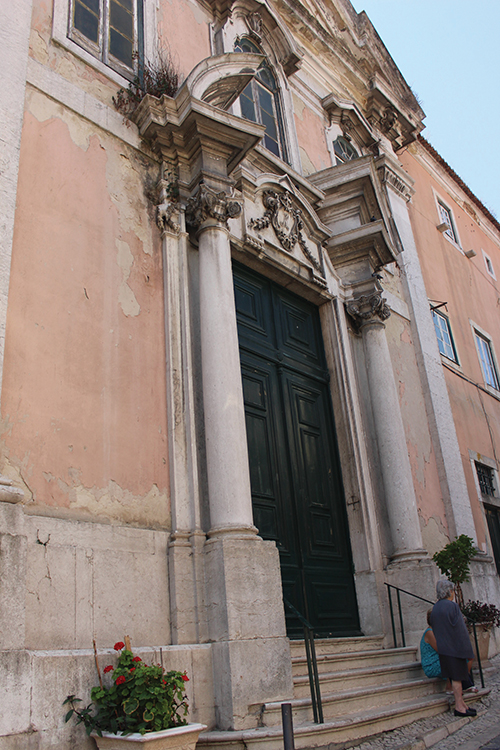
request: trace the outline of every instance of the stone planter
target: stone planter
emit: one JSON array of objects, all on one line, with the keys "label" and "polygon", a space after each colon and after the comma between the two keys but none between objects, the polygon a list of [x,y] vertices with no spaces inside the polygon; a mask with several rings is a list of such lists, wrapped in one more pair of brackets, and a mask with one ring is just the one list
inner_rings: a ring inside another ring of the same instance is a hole
[{"label": "stone planter", "polygon": [[93,731],[91,736],[93,737],[99,750],[143,750],[194,750],[200,733],[208,727],[199,723],[191,723],[186,725],[156,732],[150,732],[143,735],[136,733],[124,736],[104,732],[102,738]]}]

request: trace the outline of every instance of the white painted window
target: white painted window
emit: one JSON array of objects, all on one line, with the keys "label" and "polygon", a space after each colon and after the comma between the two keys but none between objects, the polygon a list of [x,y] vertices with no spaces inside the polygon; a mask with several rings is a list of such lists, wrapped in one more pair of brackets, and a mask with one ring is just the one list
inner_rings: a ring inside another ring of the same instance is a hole
[{"label": "white painted window", "polygon": [[350,141],[345,136],[339,136],[333,143],[333,148],[337,165],[355,159],[360,156]]},{"label": "white painted window", "polygon": [[130,77],[137,72],[139,63],[143,53],[143,0],[70,0],[69,12],[68,37],[96,58],[123,75]]},{"label": "white painted window", "polygon": [[486,384],[495,389],[500,390],[499,380],[492,349],[491,342],[482,334],[475,330],[474,333],[484,379]]},{"label": "white painted window", "polygon": [[[250,82],[239,97],[239,103],[242,117],[264,125],[266,129],[262,142],[266,148],[284,161],[288,161],[285,142],[279,91],[276,78],[267,61],[264,61],[260,66],[255,77]],[[235,45],[235,52],[262,53],[262,51],[254,42],[247,38],[240,38]]]},{"label": "white painted window", "polygon": [[492,262],[490,257],[483,250],[482,252],[484,261],[485,263],[486,269],[489,275],[496,280],[496,276]]},{"label": "white painted window", "polygon": [[443,315],[435,310],[432,310],[432,314],[438,343],[439,350],[442,355],[455,362],[458,362],[458,360],[454,344],[448,319]]},{"label": "white painted window", "polygon": [[458,236],[455,227],[454,223],[451,209],[446,206],[442,201],[438,199],[438,207],[440,218],[442,224],[446,224],[448,228],[444,230],[443,234],[453,241],[457,245],[459,244],[458,240]]}]

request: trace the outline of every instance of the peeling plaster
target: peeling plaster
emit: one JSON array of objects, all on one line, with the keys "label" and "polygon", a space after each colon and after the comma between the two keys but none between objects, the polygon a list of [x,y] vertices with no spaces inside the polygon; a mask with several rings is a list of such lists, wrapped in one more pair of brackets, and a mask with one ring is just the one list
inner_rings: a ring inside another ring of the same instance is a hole
[{"label": "peeling plaster", "polygon": [[427,521],[419,514],[422,535],[424,546],[431,557],[436,552],[442,549],[449,541],[449,533],[439,517],[432,515]]},{"label": "peeling plaster", "polygon": [[118,249],[117,256],[117,261],[123,275],[123,279],[120,286],[118,298],[119,302],[124,314],[128,316],[134,317],[140,314],[140,306],[132,290],[127,283],[129,278],[134,260],[132,253],[127,243],[117,239],[116,244]]},{"label": "peeling plaster", "polygon": [[51,119],[57,118],[64,122],[68,128],[72,142],[80,148],[86,151],[89,145],[90,137],[95,131],[86,121],[61,105],[53,101],[43,94],[27,87],[27,104],[26,108],[40,123],[45,122]]},{"label": "peeling plaster", "polygon": [[144,186],[145,172],[152,166],[155,173],[154,179],[156,183],[158,167],[155,163],[151,164],[137,155],[124,144],[113,144],[105,150],[107,154],[106,176],[109,195],[119,214],[121,227],[124,231],[133,233],[141,241],[143,253],[153,256],[153,244],[151,226],[148,217],[148,206],[144,193]]}]

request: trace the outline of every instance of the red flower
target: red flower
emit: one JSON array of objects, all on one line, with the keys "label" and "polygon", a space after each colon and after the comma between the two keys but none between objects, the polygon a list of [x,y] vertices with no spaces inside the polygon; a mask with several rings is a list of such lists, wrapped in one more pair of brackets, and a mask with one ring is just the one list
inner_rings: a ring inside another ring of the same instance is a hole
[{"label": "red flower", "polygon": [[125,646],[126,645],[122,642],[118,642],[114,644],[114,649],[118,651],[118,650],[122,650]]},{"label": "red flower", "polygon": [[166,680],[162,680],[162,681],[165,686],[167,684]]},{"label": "red flower", "polygon": [[103,671],[104,671],[105,674],[109,672],[114,670],[114,667],[111,665],[109,665],[105,667]]},{"label": "red flower", "polygon": [[185,682],[189,681],[189,679],[186,674],[183,674],[182,677],[183,681],[185,681]]},{"label": "red flower", "polygon": [[133,662],[140,662],[142,661],[140,657],[137,656],[132,659]]},{"label": "red flower", "polygon": [[121,675],[123,676],[119,676],[116,680],[116,685],[118,685],[122,684],[126,682],[126,680],[125,676]]},{"label": "red flower", "polygon": [[129,670],[131,672],[135,671],[136,668],[134,667]]}]

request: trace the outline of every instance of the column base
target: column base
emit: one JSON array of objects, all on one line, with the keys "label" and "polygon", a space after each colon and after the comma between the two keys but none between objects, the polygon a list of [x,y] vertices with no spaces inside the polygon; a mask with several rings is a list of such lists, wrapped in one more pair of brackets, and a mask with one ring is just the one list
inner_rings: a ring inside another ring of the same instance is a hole
[{"label": "column base", "polygon": [[398,552],[392,555],[388,568],[395,564],[406,563],[420,562],[421,560],[428,559],[428,552],[423,548],[421,549],[410,550]]},{"label": "column base", "polygon": [[261,540],[252,529],[246,528],[212,537],[205,544],[207,595],[207,615],[210,639],[213,643],[214,686],[218,728],[222,730],[234,730],[258,726],[255,704],[288,699],[293,695],[290,650],[285,625],[279,557],[275,542]]}]

